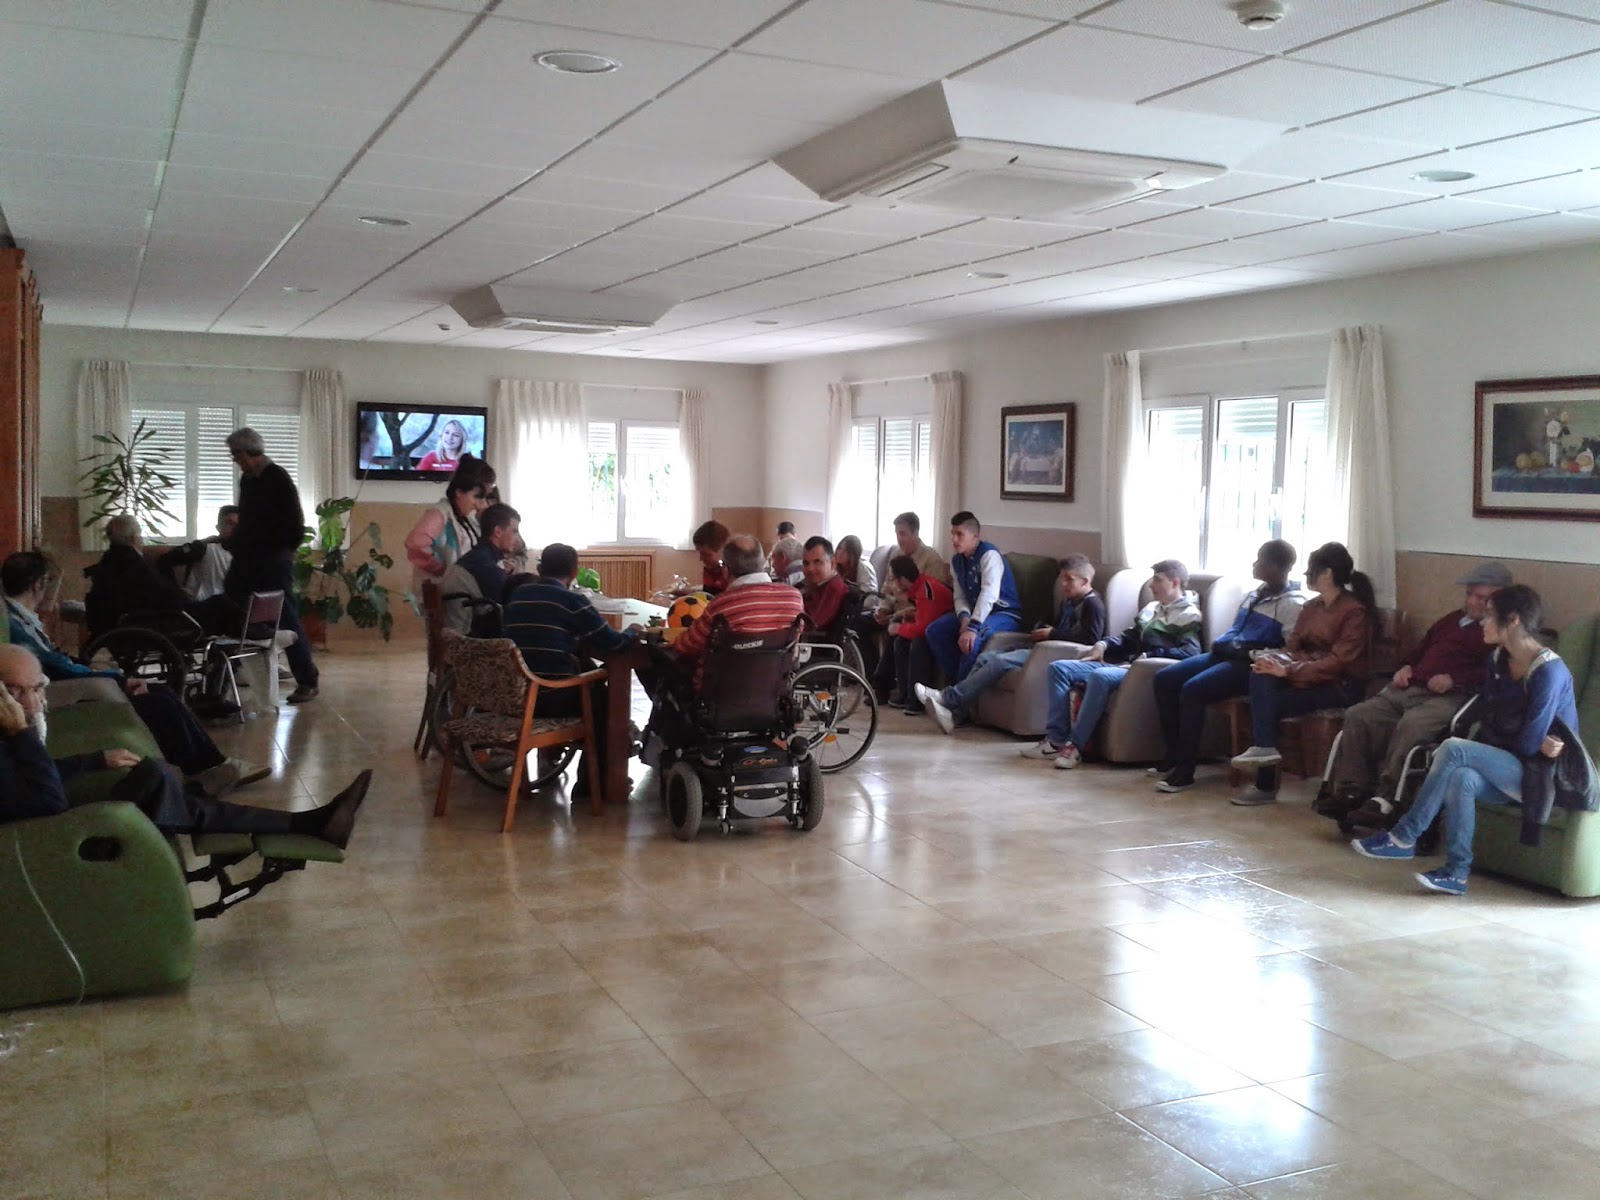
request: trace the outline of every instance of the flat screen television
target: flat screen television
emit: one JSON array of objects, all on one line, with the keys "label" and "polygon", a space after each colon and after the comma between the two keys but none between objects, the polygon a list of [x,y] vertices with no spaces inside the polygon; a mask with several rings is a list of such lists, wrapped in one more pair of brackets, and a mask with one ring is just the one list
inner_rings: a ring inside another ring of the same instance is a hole
[{"label": "flat screen television", "polygon": [[358,402],[356,409],[355,452],[354,474],[374,479],[447,481],[463,452],[486,458],[486,407]]}]

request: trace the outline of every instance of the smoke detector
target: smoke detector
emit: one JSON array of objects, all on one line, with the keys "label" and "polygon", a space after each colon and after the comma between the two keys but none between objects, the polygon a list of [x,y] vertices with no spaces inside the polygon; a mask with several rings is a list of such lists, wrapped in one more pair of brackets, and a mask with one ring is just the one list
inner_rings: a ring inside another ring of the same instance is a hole
[{"label": "smoke detector", "polygon": [[1241,0],[1234,8],[1237,20],[1247,29],[1258,32],[1266,31],[1275,27],[1286,16],[1286,9],[1281,0]]}]

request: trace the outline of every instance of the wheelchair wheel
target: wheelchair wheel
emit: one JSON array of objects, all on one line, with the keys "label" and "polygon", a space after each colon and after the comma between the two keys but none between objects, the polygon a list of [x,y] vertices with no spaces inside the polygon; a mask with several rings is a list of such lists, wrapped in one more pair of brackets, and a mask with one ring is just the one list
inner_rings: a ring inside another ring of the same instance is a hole
[{"label": "wheelchair wheel", "polygon": [[153,630],[130,626],[111,630],[91,642],[82,655],[83,661],[98,669],[119,668],[128,679],[140,679],[152,683],[165,683],[182,697],[190,660],[166,636]]},{"label": "wheelchair wheel", "polygon": [[815,757],[810,757],[800,767],[800,792],[799,811],[797,815],[797,828],[802,831],[810,831],[819,825],[823,816],[825,801],[825,787],[822,768]]},{"label": "wheelchair wheel", "polygon": [[702,783],[693,765],[680,761],[673,764],[667,774],[665,782],[667,816],[674,835],[680,841],[692,841],[698,834],[703,812],[704,798]]},{"label": "wheelchair wheel", "polygon": [[875,736],[877,721],[877,700],[870,685],[862,675],[838,663],[821,662],[810,665],[795,674],[791,686],[796,719],[795,732],[807,738],[812,759],[823,773],[837,772],[851,766],[863,756]]},{"label": "wheelchair wheel", "polygon": [[[509,786],[514,760],[513,751],[495,747],[482,747],[463,742],[457,748],[457,762],[488,787],[503,792]],[[534,764],[526,773],[530,790],[537,790],[560,780],[578,753],[576,746],[564,745],[534,752]],[[434,743],[442,755],[446,752],[445,723],[451,718],[454,702],[453,680],[446,676],[437,689],[434,707],[429,723]],[[474,710],[469,706],[465,715],[471,715]]]}]

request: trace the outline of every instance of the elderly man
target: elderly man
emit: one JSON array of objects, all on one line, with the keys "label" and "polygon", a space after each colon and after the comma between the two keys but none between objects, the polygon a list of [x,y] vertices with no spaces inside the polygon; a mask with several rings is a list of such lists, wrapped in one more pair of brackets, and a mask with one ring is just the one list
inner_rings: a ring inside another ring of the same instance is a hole
[{"label": "elderly man", "polygon": [[253,592],[283,591],[284,600],[279,627],[297,635],[285,653],[297,687],[285,701],[295,706],[318,696],[319,676],[293,595],[293,559],[306,530],[297,487],[284,469],[267,457],[263,440],[257,431],[244,426],[225,439],[230,455],[242,473],[239,483],[238,525],[233,538],[233,559],[224,582],[225,593],[242,606]]},{"label": "elderly man", "polygon": [[[798,587],[803,581],[803,545],[795,536],[787,535],[777,540],[773,545],[770,557],[771,578],[780,583]],[[737,577],[730,566],[729,571],[730,577]],[[723,560],[726,566],[726,554]]]},{"label": "elderly man", "polygon": [[124,614],[137,611],[152,612],[179,612],[190,608],[189,596],[169,579],[162,576],[144,557],[140,527],[136,517],[124,514],[111,518],[104,529],[108,545],[99,562],[84,571],[90,583],[85,602],[85,613],[90,638],[98,638],[116,626]]},{"label": "elderly man", "polygon": [[128,769],[128,774],[111,788],[110,799],[133,802],[161,831],[171,834],[220,833],[293,833],[314,836],[344,849],[370,782],[371,770],[364,771],[329,804],[308,811],[292,813],[204,798],[188,791],[173,767],[155,759],[144,759],[121,747],[53,761],[44,747],[47,730],[46,678],[37,659],[23,647],[0,644],[0,823],[57,815],[70,807],[64,784],[79,775],[97,770]]},{"label": "elderly man", "polygon": [[1342,736],[1330,778],[1331,795],[1318,802],[1317,811],[1336,820],[1369,802],[1385,815],[1390,811],[1407,755],[1414,747],[1438,740],[1447,731],[1452,715],[1481,687],[1489,660],[1480,625],[1494,593],[1513,584],[1512,573],[1500,562],[1484,562],[1465,574],[1457,583],[1465,589],[1462,606],[1435,621],[1382,692],[1345,710]]},{"label": "elderly man", "polygon": [[[499,604],[503,603],[515,553],[520,545],[520,514],[508,504],[494,503],[478,517],[480,540],[448,568],[438,584],[445,597],[459,593]],[[448,600],[444,607],[446,625],[458,632],[480,638],[501,636],[501,621],[498,612],[485,606],[470,606],[459,600]]]}]

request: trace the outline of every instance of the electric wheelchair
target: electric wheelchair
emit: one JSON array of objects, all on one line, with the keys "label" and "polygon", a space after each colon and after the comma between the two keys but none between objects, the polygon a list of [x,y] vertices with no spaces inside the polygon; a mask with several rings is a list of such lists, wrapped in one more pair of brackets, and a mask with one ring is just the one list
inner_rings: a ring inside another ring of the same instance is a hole
[{"label": "electric wheelchair", "polygon": [[716,617],[705,656],[698,691],[689,689],[686,680],[662,681],[657,690],[658,713],[651,723],[662,744],[657,768],[663,807],[677,839],[692,841],[706,817],[714,818],[724,834],[730,832],[733,820],[784,817],[792,828],[808,832],[821,822],[825,801],[822,771],[804,735],[797,733],[797,711],[791,688],[803,618],[783,629],[765,634],[735,634],[723,618]]}]

